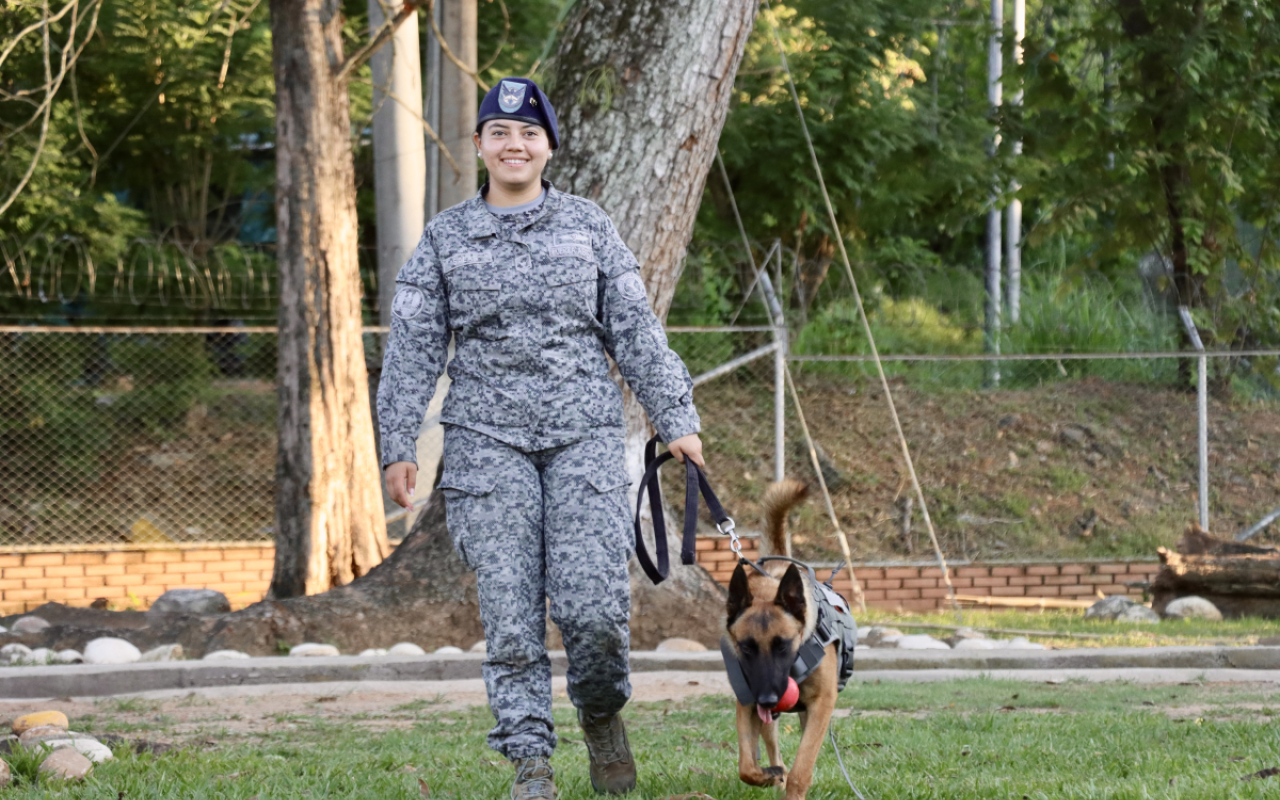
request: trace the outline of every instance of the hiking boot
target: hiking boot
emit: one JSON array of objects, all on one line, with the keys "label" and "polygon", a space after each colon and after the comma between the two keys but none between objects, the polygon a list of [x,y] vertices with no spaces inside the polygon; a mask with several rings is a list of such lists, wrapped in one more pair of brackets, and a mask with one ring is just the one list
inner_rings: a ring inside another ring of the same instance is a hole
[{"label": "hiking boot", "polygon": [[546,757],[532,757],[513,761],[516,771],[516,776],[510,794],[511,800],[556,800],[556,791],[554,780],[554,773]]},{"label": "hiking boot", "polygon": [[597,793],[620,794],[632,791],[636,786],[636,767],[630,749],[623,723],[619,714],[597,716],[584,714],[580,709],[578,715],[590,759],[589,773],[593,788]]}]

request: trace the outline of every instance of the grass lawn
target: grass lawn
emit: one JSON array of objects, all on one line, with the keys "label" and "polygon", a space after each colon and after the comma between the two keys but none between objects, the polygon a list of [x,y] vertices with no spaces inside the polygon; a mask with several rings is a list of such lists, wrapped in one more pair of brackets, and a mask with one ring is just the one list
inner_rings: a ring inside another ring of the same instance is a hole
[{"label": "grass lawn", "polygon": [[[854,780],[868,800],[899,798],[1259,798],[1280,796],[1280,777],[1246,780],[1242,777],[1280,764],[1279,701],[1270,686],[1259,684],[1211,685],[1048,684],[972,679],[930,684],[851,684],[844,693],[835,729]],[[439,702],[423,700],[356,715],[325,714],[325,706],[311,703],[305,712],[261,719],[250,729],[227,722],[252,716],[253,698],[236,698],[209,705],[198,725],[175,726],[161,705],[134,701],[103,701],[93,714],[73,720],[73,727],[98,732],[117,730],[132,738],[167,739],[187,746],[164,755],[134,755],[122,745],[117,760],[99,766],[90,782],[78,786],[38,787],[24,782],[3,792],[10,798],[58,797],[115,800],[214,798],[418,798],[422,780],[433,798],[505,798],[512,770],[483,743],[491,719],[486,708],[443,710]],[[637,800],[665,798],[699,792],[717,800],[776,797],[775,791],[750,788],[737,782],[733,716],[729,698],[705,697],[681,702],[637,704],[626,711],[631,738],[642,768]],[[586,776],[586,756],[568,704],[557,703],[556,720],[565,735],[554,759],[562,799],[593,798]],[[829,748],[819,760],[813,798],[850,798]],[[783,717],[784,753],[793,754],[800,732],[795,717]]]}]

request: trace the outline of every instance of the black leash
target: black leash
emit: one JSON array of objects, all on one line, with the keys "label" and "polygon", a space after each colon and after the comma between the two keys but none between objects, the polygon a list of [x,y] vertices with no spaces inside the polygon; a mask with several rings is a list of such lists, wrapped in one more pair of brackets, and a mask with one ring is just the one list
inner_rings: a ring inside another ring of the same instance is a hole
[{"label": "black leash", "polygon": [[[659,438],[655,436],[647,444],[645,450],[645,471],[638,490],[634,527],[636,557],[645,573],[656,586],[668,577],[670,565],[667,538],[658,477],[660,466],[675,457],[669,452],[657,454]],[[681,559],[682,565],[696,564],[696,531],[699,493],[705,499],[707,507],[720,533],[730,535],[734,529],[734,521],[727,515],[700,468],[686,457],[686,490]],[[645,545],[641,525],[641,510],[647,491],[653,520],[657,565],[652,561]]]}]

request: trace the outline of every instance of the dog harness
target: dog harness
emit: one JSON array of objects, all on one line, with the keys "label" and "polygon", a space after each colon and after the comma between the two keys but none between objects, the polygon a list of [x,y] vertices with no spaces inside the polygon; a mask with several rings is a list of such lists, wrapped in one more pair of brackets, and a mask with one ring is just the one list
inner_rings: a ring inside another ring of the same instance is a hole
[{"label": "dog harness", "polygon": [[[838,690],[843,690],[854,670],[854,659],[857,630],[848,602],[829,585],[839,568],[833,572],[827,583],[819,582],[810,566],[795,559],[783,556],[765,556],[756,563],[743,558],[742,562],[764,573],[761,564],[774,560],[791,562],[804,570],[818,608],[817,621],[813,632],[799,647],[790,675],[799,685],[815,671],[825,656],[826,648],[835,642],[835,654],[838,664]],[[754,705],[756,696],[749,684],[728,635],[721,638],[721,650],[730,684],[739,703],[743,705]]]}]

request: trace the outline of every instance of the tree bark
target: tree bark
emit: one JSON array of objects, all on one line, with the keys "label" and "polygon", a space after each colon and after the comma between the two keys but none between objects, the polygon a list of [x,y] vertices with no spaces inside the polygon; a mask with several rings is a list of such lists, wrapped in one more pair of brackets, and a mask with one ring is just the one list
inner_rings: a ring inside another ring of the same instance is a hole
[{"label": "tree bark", "polygon": [[343,59],[340,8],[331,0],[271,0],[274,74],[276,84],[277,254],[280,273],[278,356],[278,435],[275,566],[271,590],[276,599],[318,593],[370,572],[388,553],[361,335],[361,288],[358,275],[355,188],[346,79],[339,77]]}]

